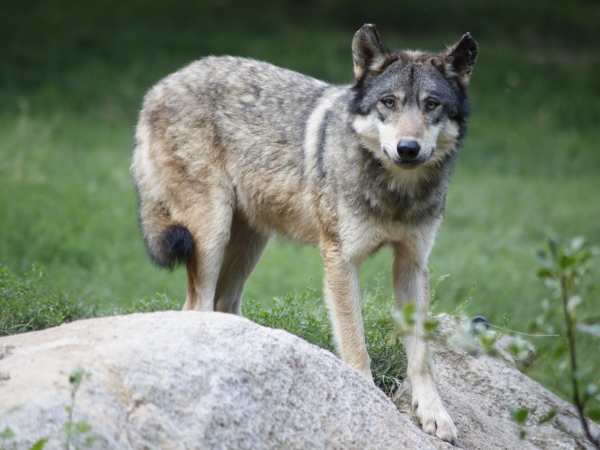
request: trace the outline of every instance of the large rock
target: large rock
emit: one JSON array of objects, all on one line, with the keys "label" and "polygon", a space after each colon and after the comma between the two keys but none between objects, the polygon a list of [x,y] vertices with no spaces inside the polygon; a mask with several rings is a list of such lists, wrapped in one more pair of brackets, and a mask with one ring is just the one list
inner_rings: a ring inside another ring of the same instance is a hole
[{"label": "large rock", "polygon": [[[69,373],[80,364],[93,375],[83,383],[76,399],[75,420],[85,419],[91,426],[93,434],[103,436],[94,447],[112,449],[289,449],[330,448],[346,449],[387,448],[434,449],[417,427],[397,410],[382,392],[332,354],[283,331],[265,328],[239,317],[218,313],[162,312],[79,321],[53,329],[2,338],[0,344],[7,356],[0,360],[0,433],[7,425],[13,430],[18,448],[25,448],[41,437],[51,436],[68,420],[65,408],[70,402]],[[58,435],[45,448],[59,448],[61,440]]]},{"label": "large rock", "polygon": [[[574,406],[558,397],[522,373],[505,348],[497,347],[498,352],[505,360],[484,355],[475,357],[462,350],[438,343],[432,345],[434,352],[434,368],[440,394],[459,431],[458,448],[470,449],[535,450],[559,450],[588,449],[594,448],[585,438]],[[440,318],[444,337],[460,336],[468,332],[470,322],[464,318],[451,318],[445,315]],[[517,427],[509,411],[522,407],[529,409],[530,413],[522,429],[525,433],[525,439],[520,439]],[[416,420],[410,407],[410,387],[408,384],[396,394],[396,400],[405,414]],[[453,449],[451,445],[434,438],[427,436],[436,449]],[[552,409],[556,412],[555,418],[542,424],[537,423]],[[591,421],[590,426],[594,436],[600,435],[600,427]]]},{"label": "large rock", "polygon": [[[8,426],[16,433],[12,441],[19,448],[27,448],[40,437],[54,436],[46,448],[64,448],[64,437],[56,433],[68,419],[65,407],[71,402],[68,375],[79,364],[93,375],[83,383],[77,397],[73,420],[85,420],[92,426],[92,434],[102,436],[94,448],[121,449],[171,448],[234,449],[298,449],[319,448],[364,449],[449,449],[453,446],[421,432],[413,422],[408,402],[411,387],[407,386],[399,397],[405,401],[402,414],[384,395],[357,372],[341,363],[335,356],[285,332],[262,327],[242,318],[218,313],[164,312],[81,321],[49,330],[0,338],[0,432]],[[459,430],[458,449],[560,449],[591,448],[581,436],[574,408],[520,373],[513,365],[486,356],[476,357],[438,345],[434,364],[440,392]],[[526,440],[519,440],[508,409],[520,405],[533,409],[525,428]],[[552,407],[559,413],[555,419],[540,426],[536,421]]]}]

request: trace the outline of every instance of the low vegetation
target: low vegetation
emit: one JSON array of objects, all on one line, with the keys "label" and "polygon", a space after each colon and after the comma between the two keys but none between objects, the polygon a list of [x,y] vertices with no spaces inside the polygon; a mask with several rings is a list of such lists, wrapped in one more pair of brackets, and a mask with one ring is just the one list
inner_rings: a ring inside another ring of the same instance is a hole
[{"label": "low vegetation", "polygon": [[600,248],[588,246],[582,237],[575,238],[568,242],[561,242],[555,237],[549,237],[547,249],[538,252],[537,256],[542,266],[538,271],[538,276],[543,279],[549,291],[549,296],[541,301],[541,311],[531,326],[533,330],[547,334],[558,333],[558,339],[549,346],[544,349],[542,363],[546,370],[559,380],[559,388],[575,405],[585,435],[596,448],[600,449],[600,435],[594,435],[590,429],[587,417],[598,422],[600,418],[600,361],[595,357],[600,346],[600,317],[595,307],[599,300],[597,280],[598,274],[591,270],[590,263],[600,255]]},{"label": "low vegetation", "polygon": [[17,277],[6,268],[0,266],[0,336],[38,330],[55,326],[68,322],[96,315],[96,309],[87,304],[84,299],[52,290],[46,286],[44,278],[44,269],[34,263],[28,273],[21,277]]}]

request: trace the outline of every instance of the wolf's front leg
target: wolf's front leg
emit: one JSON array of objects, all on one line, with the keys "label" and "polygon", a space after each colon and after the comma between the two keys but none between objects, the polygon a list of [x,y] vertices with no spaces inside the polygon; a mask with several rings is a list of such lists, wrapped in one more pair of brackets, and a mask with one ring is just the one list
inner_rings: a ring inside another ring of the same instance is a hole
[{"label": "wolf's front leg", "polygon": [[399,310],[409,301],[415,302],[416,320],[415,325],[411,333],[403,339],[408,359],[407,373],[412,389],[412,405],[424,432],[438,437],[443,440],[453,443],[457,440],[457,430],[451,418],[443,405],[438,393],[431,368],[427,342],[424,337],[424,324],[428,312],[429,290],[429,278],[427,268],[428,249],[424,252],[416,246],[397,244],[394,248],[393,278],[396,306]]},{"label": "wolf's front leg", "polygon": [[370,359],[366,349],[360,305],[360,288],[358,274],[358,265],[345,260],[337,246],[332,245],[322,249],[325,268],[325,295],[332,322],[334,335],[340,354],[344,362],[363,373],[368,379],[372,380],[370,368]]}]

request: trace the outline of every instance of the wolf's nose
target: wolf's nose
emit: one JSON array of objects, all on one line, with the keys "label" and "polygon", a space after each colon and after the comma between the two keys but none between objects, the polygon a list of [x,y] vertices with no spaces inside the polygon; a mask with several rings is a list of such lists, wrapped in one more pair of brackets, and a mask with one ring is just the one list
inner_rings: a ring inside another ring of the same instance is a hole
[{"label": "wolf's nose", "polygon": [[397,146],[397,150],[398,154],[402,161],[406,161],[407,162],[412,161],[417,158],[420,150],[420,145],[416,140],[411,140],[401,139]]}]

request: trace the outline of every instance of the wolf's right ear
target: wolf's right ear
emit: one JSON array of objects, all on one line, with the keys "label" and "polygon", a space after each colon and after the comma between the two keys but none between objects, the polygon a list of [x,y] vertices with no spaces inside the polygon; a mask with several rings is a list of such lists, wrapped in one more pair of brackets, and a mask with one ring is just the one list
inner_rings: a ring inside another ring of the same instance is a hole
[{"label": "wolf's right ear", "polygon": [[390,52],[385,45],[382,44],[375,26],[371,24],[365,24],[356,33],[353,39],[352,46],[352,50],[354,70],[354,77],[357,82],[362,80],[367,76],[372,77],[378,75],[392,60]]},{"label": "wolf's right ear", "polygon": [[434,58],[433,63],[446,77],[452,80],[456,80],[464,87],[468,86],[473,67],[476,61],[478,52],[478,44],[469,33],[466,33],[457,44],[449,48],[444,52]]}]

